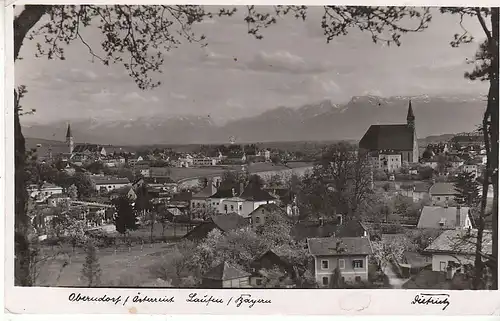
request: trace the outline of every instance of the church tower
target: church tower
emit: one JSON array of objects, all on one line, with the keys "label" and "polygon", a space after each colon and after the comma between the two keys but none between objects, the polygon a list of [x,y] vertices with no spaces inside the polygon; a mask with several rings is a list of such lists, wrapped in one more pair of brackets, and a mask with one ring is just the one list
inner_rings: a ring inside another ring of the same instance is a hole
[{"label": "church tower", "polygon": [[69,122],[67,127],[66,142],[69,149],[69,154],[71,154],[73,153],[74,145],[74,140],[71,131],[70,125]]},{"label": "church tower", "polygon": [[415,129],[415,118],[412,107],[411,100],[409,101],[409,105],[407,117],[407,125],[412,128]]}]

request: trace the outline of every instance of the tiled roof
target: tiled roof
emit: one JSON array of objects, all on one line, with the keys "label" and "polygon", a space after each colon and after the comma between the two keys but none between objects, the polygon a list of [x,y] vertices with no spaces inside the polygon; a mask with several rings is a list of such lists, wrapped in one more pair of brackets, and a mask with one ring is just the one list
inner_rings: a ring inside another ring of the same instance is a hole
[{"label": "tiled roof", "polygon": [[186,191],[175,194],[172,198],[171,201],[178,201],[182,202],[189,201],[192,199],[192,195],[193,195],[191,191]]},{"label": "tiled roof", "polygon": [[[469,254],[471,255],[475,254],[476,248],[477,230],[472,230],[470,231],[463,229],[461,230],[446,230],[431,243],[425,250],[425,252],[434,253],[438,253],[442,252],[446,253],[463,254]],[[492,235],[491,231],[483,231],[483,237],[482,252],[486,254],[492,254]]]},{"label": "tiled roof", "polygon": [[120,178],[105,176],[91,176],[91,180],[97,185],[116,184],[129,184],[130,182],[128,178]]},{"label": "tiled roof", "polygon": [[212,191],[213,191],[212,185],[211,187],[209,182],[209,185],[207,186],[203,189],[197,193],[193,195],[193,198],[201,198],[203,199],[208,198],[214,194]]},{"label": "tiled roof", "polygon": [[[437,229],[441,228],[445,229],[448,228],[452,228],[452,229],[457,227],[456,217],[457,213],[457,207],[450,207],[428,206],[424,206],[421,212],[421,214],[416,228],[430,228]],[[469,207],[460,207],[460,227],[464,227],[469,211]],[[443,226],[439,223],[442,222]]]},{"label": "tiled roof", "polygon": [[276,198],[269,194],[270,193],[264,190],[259,187],[248,185],[244,190],[240,197],[248,201],[266,201],[275,200]]},{"label": "tiled roof", "polygon": [[429,192],[430,184],[425,182],[419,182],[414,185],[414,192],[425,192],[425,193]]},{"label": "tiled roof", "polygon": [[292,237],[296,240],[303,240],[309,238],[314,238],[329,237],[333,236],[338,237],[359,237],[364,236],[365,230],[361,223],[355,220],[344,221],[340,226],[337,222],[324,222],[322,226],[319,222],[314,222],[308,221],[304,222],[300,222],[294,225],[291,232]]},{"label": "tiled roof", "polygon": [[98,145],[94,144],[79,144],[74,147],[73,153],[81,153],[87,151],[96,153],[99,152],[103,149],[103,146]]},{"label": "tiled roof", "polygon": [[216,193],[211,196],[211,198],[229,198],[234,196],[233,193],[233,188],[236,195],[237,196],[239,196],[241,192],[240,190],[241,188],[239,184],[235,184],[237,185],[224,185],[219,187]]},{"label": "tiled roof", "polygon": [[405,124],[397,124],[395,125],[371,125],[370,127],[360,141],[359,146],[360,148],[370,150],[412,150],[414,141],[414,130]]},{"label": "tiled roof", "polygon": [[230,214],[218,215],[213,217],[212,220],[222,231],[227,232],[236,229],[241,228],[249,224],[248,220],[247,220],[241,216],[236,213],[228,213]]},{"label": "tiled roof", "polygon": [[453,183],[442,182],[438,182],[434,184],[433,184],[428,192],[432,195],[454,195],[456,192],[455,188]]},{"label": "tiled roof", "polygon": [[373,251],[369,239],[366,237],[350,237],[340,238],[328,237],[326,238],[312,238],[307,240],[309,251],[311,255],[316,256],[359,255],[370,255]]},{"label": "tiled roof", "polygon": [[215,280],[219,281],[223,281],[236,279],[250,276],[250,273],[243,271],[232,266],[228,263],[224,261],[207,272],[203,277],[205,279]]}]

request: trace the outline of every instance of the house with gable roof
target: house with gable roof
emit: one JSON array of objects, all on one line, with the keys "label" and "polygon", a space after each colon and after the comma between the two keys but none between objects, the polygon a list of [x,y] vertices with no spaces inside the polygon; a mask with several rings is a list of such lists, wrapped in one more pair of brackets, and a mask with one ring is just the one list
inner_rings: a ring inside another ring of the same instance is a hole
[{"label": "house with gable roof", "polygon": [[431,199],[432,205],[438,206],[442,206],[446,204],[451,204],[454,200],[455,195],[456,191],[453,183],[443,182],[436,182],[430,187],[429,191],[429,195]]},{"label": "house with gable roof", "polygon": [[460,206],[452,207],[444,206],[446,207],[434,206],[424,206],[421,213],[417,226],[420,229],[465,229],[473,227],[470,217],[470,208]]},{"label": "house with gable roof", "polygon": [[225,261],[214,267],[202,276],[202,288],[214,289],[221,288],[250,288],[249,279],[251,274],[233,266]]},{"label": "house with gable roof", "polygon": [[227,233],[235,230],[242,229],[249,226],[249,221],[246,219],[235,213],[230,213],[225,215],[214,216],[207,221],[202,223],[197,226],[184,236],[184,238],[189,240],[196,241],[200,241],[206,238],[210,232],[216,229],[223,233]]},{"label": "house with gable roof", "polygon": [[352,283],[366,281],[368,280],[368,269],[369,257],[373,252],[369,237],[346,237],[342,238],[330,237],[322,238],[311,238],[307,240],[307,245],[310,253],[314,259],[314,275],[317,282],[320,287],[329,287],[332,281],[334,270],[338,267],[341,273],[343,283]]}]

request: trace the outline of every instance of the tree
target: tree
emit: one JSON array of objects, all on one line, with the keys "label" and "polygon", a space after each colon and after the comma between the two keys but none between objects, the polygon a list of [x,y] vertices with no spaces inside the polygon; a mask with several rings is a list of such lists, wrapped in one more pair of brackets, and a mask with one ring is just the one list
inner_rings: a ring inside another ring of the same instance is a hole
[{"label": "tree", "polygon": [[457,204],[464,205],[470,207],[475,207],[480,204],[480,197],[479,192],[480,186],[472,173],[463,172],[458,175],[457,180],[454,184],[455,190],[456,192],[454,196],[455,201]]},{"label": "tree", "polygon": [[151,267],[151,273],[155,276],[166,281],[172,280],[172,284],[175,286],[182,286],[183,279],[189,276],[192,269],[190,262],[191,258],[194,254],[196,245],[192,242],[187,240],[183,240],[177,244],[172,252],[167,254],[163,260]]},{"label": "tree", "polygon": [[322,182],[327,184],[327,188],[332,194],[334,206],[339,213],[345,214],[348,219],[359,214],[357,211],[367,205],[367,202],[372,192],[371,166],[365,153],[359,150],[355,146],[345,143],[340,143],[327,147],[323,153],[322,157],[316,168],[319,172],[317,176],[321,178]]},{"label": "tree", "polygon": [[332,277],[330,283],[330,288],[337,289],[339,289],[343,287],[342,277],[340,269],[338,266],[336,266],[333,272]]},{"label": "tree", "polygon": [[285,215],[285,213],[281,213],[277,211],[269,211],[268,215],[266,215],[266,224],[257,227],[256,231],[262,238],[265,243],[271,248],[277,247],[286,244],[290,243],[292,241],[291,234],[292,225],[289,219]]},{"label": "tree", "polygon": [[73,184],[68,188],[67,192],[69,197],[73,200],[77,200],[78,198],[78,191],[77,187]]},{"label": "tree", "polygon": [[119,196],[114,202],[117,212],[116,216],[115,221],[116,230],[123,235],[128,234],[130,230],[136,230],[138,227],[137,222],[137,218],[129,199],[125,196]]},{"label": "tree", "polygon": [[284,185],[284,181],[282,175],[278,174],[272,174],[267,181],[267,185],[275,187],[278,186],[282,186]]},{"label": "tree", "polygon": [[81,272],[83,277],[86,281],[87,287],[94,287],[100,285],[101,270],[99,262],[95,245],[89,241],[86,245],[86,251],[85,249],[86,254],[85,261]]},{"label": "tree", "polygon": [[148,188],[146,184],[143,184],[137,188],[136,193],[137,197],[135,201],[135,210],[143,215],[147,212],[152,210],[151,196],[149,195]]},{"label": "tree", "polygon": [[[475,66],[472,72],[465,72],[464,77],[472,81],[477,80],[489,82],[488,100],[484,114],[481,128],[483,135],[487,157],[487,161],[482,189],[476,248],[474,286],[477,290],[482,281],[484,264],[481,257],[482,241],[485,222],[487,198],[487,191],[491,183],[494,191],[492,216],[493,236],[493,261],[496,266],[492,269],[493,289],[498,289],[498,271],[497,267],[498,261],[498,165],[499,117],[498,113],[499,107],[499,63],[500,59],[499,48],[499,31],[500,9],[496,7],[488,8],[480,7],[468,8],[444,7],[439,10],[443,13],[459,15],[462,21],[464,17],[468,16],[477,19],[487,39],[479,47],[473,62]],[[460,23],[463,33],[455,35],[454,39],[450,44],[455,47],[472,42],[473,36]],[[490,20],[491,31],[488,27],[486,20]]]},{"label": "tree", "polygon": [[418,173],[420,181],[421,180],[427,180],[432,179],[434,174],[434,170],[431,167],[427,166],[420,166],[418,169]]}]

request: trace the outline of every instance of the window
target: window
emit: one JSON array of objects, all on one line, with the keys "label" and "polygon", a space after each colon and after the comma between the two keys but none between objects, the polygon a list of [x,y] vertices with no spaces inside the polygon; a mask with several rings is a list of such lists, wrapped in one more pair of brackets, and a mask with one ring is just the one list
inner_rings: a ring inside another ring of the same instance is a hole
[{"label": "window", "polygon": [[440,264],[440,271],[446,271],[446,262],[441,261]]},{"label": "window", "polygon": [[264,214],[265,210],[263,208],[262,210],[262,214]]},{"label": "window", "polygon": [[234,209],[234,206],[232,204],[231,206],[231,211],[235,210]]},{"label": "window", "polygon": [[339,269],[345,269],[345,260],[343,259],[339,259],[339,262],[338,263]]},{"label": "window", "polygon": [[448,201],[449,199],[449,197],[445,197],[445,200]]},{"label": "window", "polygon": [[323,277],[322,279],[322,283],[325,287],[326,286],[329,284],[329,278],[327,277]]},{"label": "window", "polygon": [[224,207],[225,212],[227,212],[228,208],[227,209],[227,204],[225,204]]},{"label": "window", "polygon": [[440,198],[440,197],[436,197],[436,198],[439,202]]},{"label": "window", "polygon": [[239,205],[239,209],[241,212],[242,208],[242,205]]},{"label": "window", "polygon": [[329,261],[327,260],[322,260],[321,263],[321,268],[324,269],[328,269],[329,267]]},{"label": "window", "polygon": [[255,219],[255,223],[258,224],[260,223],[260,217],[256,217]]},{"label": "window", "polygon": [[363,268],[363,260],[354,260],[352,261],[353,263],[353,268]]}]

